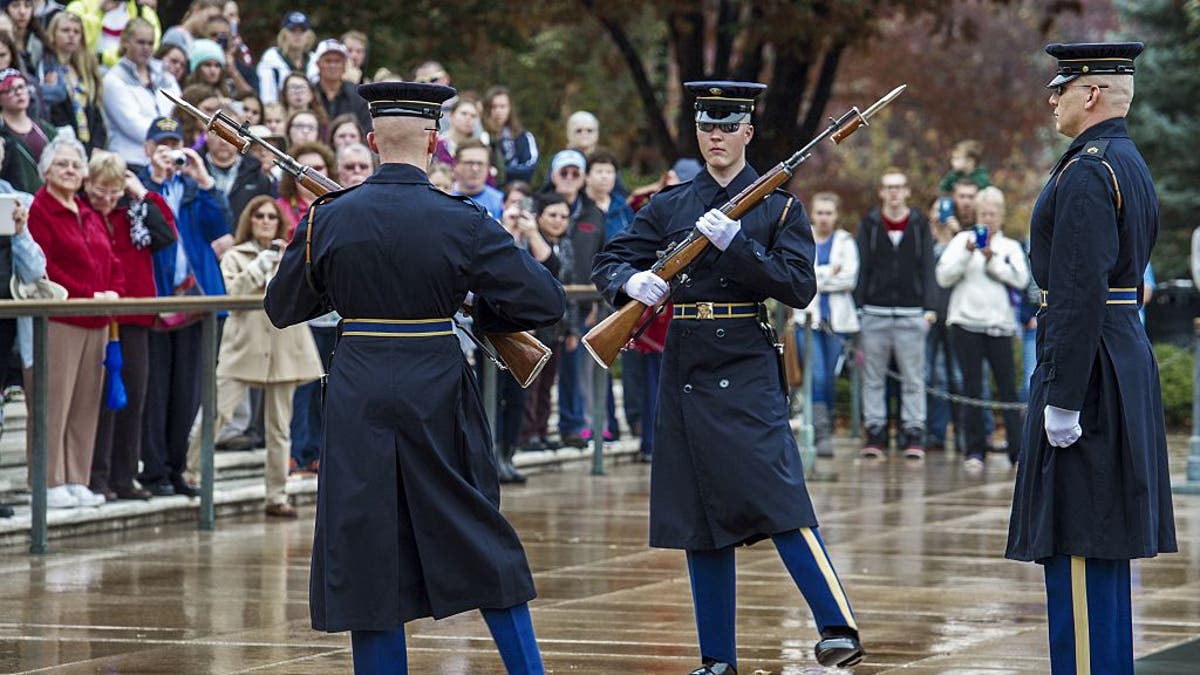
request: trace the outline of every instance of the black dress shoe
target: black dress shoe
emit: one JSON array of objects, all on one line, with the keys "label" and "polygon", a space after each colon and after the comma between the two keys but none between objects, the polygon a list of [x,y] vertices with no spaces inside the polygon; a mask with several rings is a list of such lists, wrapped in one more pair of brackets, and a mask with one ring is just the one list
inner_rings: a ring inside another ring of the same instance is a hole
[{"label": "black dress shoe", "polygon": [[556,451],[562,448],[564,446],[560,442],[548,439],[543,437],[544,438],[539,439],[545,450],[552,451]]},{"label": "black dress shoe", "polygon": [[511,460],[506,461],[510,478],[510,482],[518,484],[523,484],[527,482],[527,478],[522,474],[519,471],[515,466]]},{"label": "black dress shoe", "polygon": [[153,496],[153,493],[147,490],[135,487],[125,489],[121,489],[115,490],[115,499],[122,500],[139,500],[143,501],[148,500]]},{"label": "black dress shoe", "polygon": [[831,667],[849,668],[861,662],[865,653],[858,639],[852,636],[836,635],[824,638],[815,645],[815,655],[817,660],[822,666]]},{"label": "black dress shoe", "polygon": [[192,485],[182,478],[177,480],[172,480],[172,486],[174,490],[174,494],[187,496],[188,498],[200,496],[201,492],[198,486]]},{"label": "black dress shoe", "polygon": [[689,675],[736,675],[737,671],[733,666],[723,662],[706,662],[703,666],[690,672]]},{"label": "black dress shoe", "polygon": [[174,488],[169,482],[163,482],[149,484],[145,487],[153,497],[161,497],[174,496],[176,493]]}]

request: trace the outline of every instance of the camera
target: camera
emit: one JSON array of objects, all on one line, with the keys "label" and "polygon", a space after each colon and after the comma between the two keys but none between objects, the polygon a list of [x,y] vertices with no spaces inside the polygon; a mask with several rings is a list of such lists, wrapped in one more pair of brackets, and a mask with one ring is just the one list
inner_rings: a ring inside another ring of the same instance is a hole
[{"label": "camera", "polygon": [[187,154],[180,150],[174,150],[169,154],[172,164],[177,168],[181,168],[187,164],[188,160]]},{"label": "camera", "polygon": [[978,223],[975,227],[975,241],[977,249],[983,249],[988,246],[989,236],[989,232],[987,226]]},{"label": "camera", "polygon": [[952,198],[946,197],[942,197],[938,199],[938,218],[940,223],[946,223],[954,214],[954,203]]}]

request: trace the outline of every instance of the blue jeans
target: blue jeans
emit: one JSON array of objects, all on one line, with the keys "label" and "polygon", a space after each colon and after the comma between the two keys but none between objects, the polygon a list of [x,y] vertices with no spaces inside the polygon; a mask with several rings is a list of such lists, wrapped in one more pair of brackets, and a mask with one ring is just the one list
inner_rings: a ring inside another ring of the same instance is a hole
[{"label": "blue jeans", "polygon": [[1028,329],[1022,328],[1022,356],[1023,370],[1020,391],[1020,398],[1021,402],[1028,403],[1029,397],[1029,387],[1032,375],[1037,365],[1036,346],[1036,337],[1037,329]]},{"label": "blue jeans", "polygon": [[[323,433],[323,413],[321,387],[321,380],[313,382],[297,387],[293,399],[293,415],[290,427],[292,445],[291,454],[298,466],[304,467],[320,457],[320,451]],[[337,337],[337,327],[321,327],[309,326],[325,373],[329,371]]]},{"label": "blue jeans", "polygon": [[588,358],[583,347],[579,346],[574,350],[563,349],[558,374],[559,379],[558,384],[559,431],[562,436],[579,434],[586,422],[582,393],[580,389],[580,358]]},{"label": "blue jeans", "polygon": [[[940,323],[931,327],[926,344],[926,381],[928,386],[956,393],[962,393],[962,375],[950,344],[949,332],[945,324]],[[928,417],[927,422],[927,444],[944,446],[948,424],[952,418],[959,419],[957,405],[951,405],[947,399],[927,394]],[[957,429],[962,424],[955,424]]]},{"label": "blue jeans", "polygon": [[[824,403],[832,406],[835,399],[835,386],[839,363],[844,351],[846,340],[845,335],[821,331],[813,331],[813,340],[816,348],[812,357],[812,382],[814,403]],[[801,326],[797,331],[798,354],[803,367],[806,346],[804,339],[804,330]]]}]

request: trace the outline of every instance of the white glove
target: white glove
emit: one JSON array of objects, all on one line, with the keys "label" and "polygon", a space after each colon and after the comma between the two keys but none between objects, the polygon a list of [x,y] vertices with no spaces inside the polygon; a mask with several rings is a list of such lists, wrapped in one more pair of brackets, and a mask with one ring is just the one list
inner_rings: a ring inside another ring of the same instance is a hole
[{"label": "white glove", "polygon": [[1082,429],[1079,423],[1080,412],[1068,410],[1049,405],[1044,407],[1044,426],[1050,444],[1055,447],[1064,448],[1074,444],[1082,435]]},{"label": "white glove", "polygon": [[651,271],[642,271],[631,276],[624,286],[625,293],[631,298],[649,306],[657,305],[669,293],[669,284]]},{"label": "white glove", "polygon": [[269,274],[278,262],[280,258],[280,253],[272,249],[263,249],[257,256],[254,262],[263,274]]},{"label": "white glove", "polygon": [[722,251],[726,250],[732,240],[741,229],[740,220],[732,220],[718,209],[712,209],[698,219],[695,226],[704,236],[710,240],[715,247]]}]

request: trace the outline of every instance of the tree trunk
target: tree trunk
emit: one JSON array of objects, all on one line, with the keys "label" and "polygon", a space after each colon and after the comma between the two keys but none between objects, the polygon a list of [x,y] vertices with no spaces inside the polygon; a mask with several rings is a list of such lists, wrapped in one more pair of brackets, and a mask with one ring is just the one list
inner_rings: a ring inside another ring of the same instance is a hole
[{"label": "tree trunk", "polygon": [[760,171],[773,165],[795,151],[792,147],[797,130],[800,104],[807,89],[809,63],[806,49],[797,46],[777,49],[771,88],[765,94],[765,101],[760,102],[761,112],[755,124],[756,132],[754,142],[747,148],[751,161]]},{"label": "tree trunk", "polygon": [[823,58],[819,69],[818,78],[813,90],[805,117],[798,130],[798,134],[793,143],[797,148],[806,143],[824,126],[823,120],[837,72],[840,58],[846,47],[845,43],[837,42],[829,47]]},{"label": "tree trunk", "polygon": [[[706,79],[704,64],[704,16],[700,11],[691,12],[672,12],[667,18],[670,39],[675,51],[679,72],[680,82]],[[694,131],[694,111],[687,96],[677,112],[677,128],[679,132],[676,144],[678,151],[677,157],[699,157],[699,150]]]},{"label": "tree trunk", "polygon": [[592,15],[607,31],[630,69],[646,119],[647,127],[666,161],[673,162],[681,155],[672,138],[662,112],[662,107],[651,84],[644,65],[635,47],[619,22],[603,15],[596,10],[594,0],[584,0],[583,4]]}]

